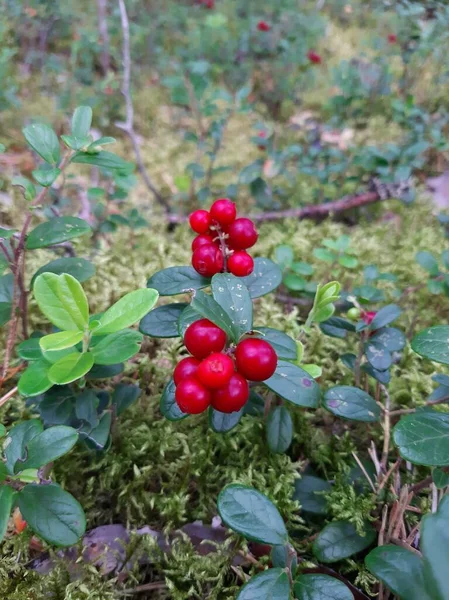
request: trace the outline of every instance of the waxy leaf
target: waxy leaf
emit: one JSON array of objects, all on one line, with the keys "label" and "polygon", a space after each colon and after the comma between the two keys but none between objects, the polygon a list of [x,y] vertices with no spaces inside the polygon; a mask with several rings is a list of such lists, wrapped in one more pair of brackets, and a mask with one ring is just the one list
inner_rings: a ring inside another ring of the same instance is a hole
[{"label": "waxy leaf", "polygon": [[20,394],[26,397],[36,396],[43,393],[49,389],[53,384],[49,378],[48,374],[51,364],[43,358],[30,364],[22,374],[18,383],[18,390]]},{"label": "waxy leaf", "polygon": [[37,183],[44,187],[50,187],[61,173],[61,169],[56,167],[50,168],[44,168],[40,168],[32,171],[32,175]]},{"label": "waxy leaf", "polygon": [[182,312],[188,305],[185,303],[173,303],[166,305],[157,307],[144,316],[139,325],[139,330],[144,334],[152,337],[169,338],[179,337],[178,322]]},{"label": "waxy leaf", "polygon": [[230,413],[223,413],[210,407],[209,412],[209,423],[212,430],[218,433],[224,433],[229,431],[233,429],[239,422],[243,414],[243,409]]},{"label": "waxy leaf", "polygon": [[375,332],[370,338],[370,341],[384,347],[391,352],[397,352],[401,350],[405,347],[406,343],[406,338],[404,334],[398,329],[393,327],[384,327]]},{"label": "waxy leaf", "polygon": [[377,536],[376,532],[371,526],[367,526],[365,536],[359,535],[352,523],[345,521],[336,521],[329,524],[320,532],[313,545],[313,553],[318,560],[325,563],[332,563],[349,557],[363,550],[372,544]]},{"label": "waxy leaf", "polygon": [[88,389],[76,396],[75,407],[75,413],[78,420],[85,421],[90,427],[94,428],[98,425],[99,421],[97,410],[99,403],[99,398],[93,391]]},{"label": "waxy leaf", "polygon": [[85,516],[81,505],[67,492],[58,485],[53,483],[44,485],[29,484],[18,494],[17,503],[24,519],[34,532],[48,542],[57,546],[70,546],[76,543],[85,532],[86,524]]},{"label": "waxy leaf", "polygon": [[23,422],[15,426],[9,431],[4,447],[4,452],[6,459],[6,466],[9,474],[14,475],[17,461],[26,459],[26,447],[32,439],[40,434],[43,430],[42,422],[38,419],[31,419],[31,420]]},{"label": "waxy leaf", "polygon": [[116,415],[119,416],[140,397],[141,393],[141,389],[137,385],[127,384],[120,384],[115,387],[113,395],[111,401],[111,403],[115,408]]},{"label": "waxy leaf", "polygon": [[426,590],[433,600],[446,600],[449,581],[449,575],[447,567],[449,559],[449,535],[448,531],[449,515],[449,496],[445,495],[442,499],[435,513],[425,515],[421,524],[421,549],[423,553],[424,561],[424,579],[426,586]]},{"label": "waxy leaf", "polygon": [[295,482],[294,500],[298,500],[301,505],[301,510],[307,512],[314,514],[326,514],[328,509],[327,505],[327,501],[324,495],[325,492],[329,492],[331,488],[331,484],[325,480],[315,476],[309,475],[302,475],[301,479],[297,479]]},{"label": "waxy leaf", "polygon": [[268,415],[266,426],[266,434],[268,445],[273,452],[278,453],[284,453],[289,447],[292,441],[293,435],[293,424],[291,416],[288,410],[285,406],[277,406]]},{"label": "waxy leaf", "polygon": [[25,360],[29,361],[33,361],[38,360],[42,358],[42,351],[40,345],[40,337],[32,337],[20,343],[17,347],[17,353],[19,357]]},{"label": "waxy leaf", "polygon": [[234,326],[233,322],[226,311],[224,309],[212,296],[201,291],[197,291],[193,297],[191,303],[191,308],[204,318],[209,320],[220,328],[225,331],[229,338],[236,342],[239,340],[239,328]]},{"label": "waxy leaf", "polygon": [[57,333],[48,335],[43,337],[38,340],[40,347],[43,351],[51,351],[62,350],[73,346],[80,342],[83,338],[83,331],[62,331]]},{"label": "waxy leaf", "polygon": [[44,273],[36,279],[33,290],[35,298],[39,307],[46,317],[57,327],[65,331],[82,330],[86,327],[88,323],[89,311],[86,296],[79,282],[71,276],[66,274],[58,275],[51,273]]},{"label": "waxy leaf", "polygon": [[69,274],[82,283],[91,277],[95,274],[95,266],[89,261],[83,258],[75,257],[68,257],[66,258],[59,258],[45,265],[36,271],[31,281],[31,285],[33,285],[34,281],[40,274],[48,272],[54,273],[58,275],[65,273]]},{"label": "waxy leaf", "polygon": [[62,358],[52,365],[48,373],[49,380],[56,384],[61,385],[70,383],[84,376],[91,368],[94,362],[94,355],[90,352],[81,353],[75,352]]},{"label": "waxy leaf", "polygon": [[365,345],[365,353],[366,357],[370,364],[375,370],[380,371],[386,371],[391,365],[393,361],[391,354],[384,346],[376,342],[369,340]]},{"label": "waxy leaf", "polygon": [[293,364],[279,359],[276,370],[273,376],[267,380],[263,382],[268,388],[284,399],[298,406],[317,408],[320,396],[320,390],[318,385],[307,372]]},{"label": "waxy leaf", "polygon": [[100,325],[94,331],[94,336],[113,333],[129,327],[141,319],[153,308],[157,301],[159,296],[158,292],[153,289],[144,288],[135,290],[127,294],[120,299],[101,316],[100,321]]},{"label": "waxy leaf", "polygon": [[252,299],[266,295],[276,289],[282,283],[282,272],[278,265],[277,265],[269,259],[257,257],[254,261],[254,269],[252,274],[246,277],[241,278],[248,289]]},{"label": "waxy leaf", "polygon": [[273,348],[279,359],[290,360],[297,360],[298,349],[296,341],[282,331],[267,327],[254,327],[257,333],[255,337],[266,340]]},{"label": "waxy leaf", "polygon": [[411,344],[412,349],[418,354],[435,362],[445,364],[449,364],[449,326],[443,325],[441,326],[437,326],[426,329],[414,337]]},{"label": "waxy leaf", "polygon": [[183,338],[187,329],[192,323],[197,321],[202,318],[200,314],[198,314],[189,304],[182,312],[179,318],[178,325],[178,331],[180,336]]},{"label": "waxy leaf", "polygon": [[80,106],[76,108],[72,117],[71,128],[71,132],[74,137],[79,138],[84,138],[88,136],[90,131],[92,120],[92,111],[91,107],[87,106]]},{"label": "waxy leaf", "polygon": [[227,313],[232,323],[234,338],[236,341],[244,334],[252,329],[253,313],[251,297],[248,289],[240,278],[228,273],[223,273],[213,276],[211,285],[213,297],[216,301]]},{"label": "waxy leaf", "polygon": [[323,574],[303,574],[295,581],[294,588],[295,598],[298,600],[354,600],[354,596],[348,587],[341,581],[333,577]]},{"label": "waxy leaf", "polygon": [[85,221],[76,217],[66,216],[64,217],[56,217],[46,222],[42,223],[32,230],[28,236],[26,242],[26,249],[34,249],[48,247],[86,234],[91,231],[90,225]]},{"label": "waxy leaf", "polygon": [[252,488],[238,484],[232,484],[226,486],[219,494],[217,506],[220,517],[227,526],[248,539],[272,545],[282,545],[286,543],[288,536],[284,522],[277,508],[265,495]]},{"label": "waxy leaf", "polygon": [[158,291],[161,296],[166,296],[179,294],[203,288],[210,285],[210,279],[201,276],[192,267],[184,266],[178,267],[170,267],[159,271],[150,278],[147,283],[147,287],[153,288]]},{"label": "waxy leaf", "polygon": [[367,393],[357,387],[347,386],[335,386],[325,392],[323,400],[323,406],[332,413],[340,417],[356,421],[371,422],[375,422],[379,420],[380,414],[380,408],[372,397]]},{"label": "waxy leaf", "polygon": [[77,153],[72,160],[73,163],[76,163],[94,165],[103,168],[113,170],[118,169],[127,171],[133,168],[133,163],[127,162],[118,156],[110,152],[101,150],[103,151],[92,154],[88,153]]},{"label": "waxy leaf", "polygon": [[57,136],[53,129],[43,124],[31,124],[23,129],[23,133],[26,140],[33,150],[38,154],[48,163],[54,165],[58,164],[60,159],[60,144]]},{"label": "waxy leaf", "polygon": [[127,329],[106,336],[93,346],[90,349],[94,357],[95,364],[104,365],[112,365],[127,360],[139,352],[141,343],[143,338],[142,334],[134,330]]},{"label": "waxy leaf", "polygon": [[26,458],[23,462],[19,460],[15,465],[14,470],[17,473],[25,469],[38,468],[51,462],[67,453],[76,443],[78,439],[78,432],[71,427],[61,426],[55,426],[47,429],[31,439],[26,445]]},{"label": "waxy leaf", "polygon": [[172,378],[165,387],[162,394],[160,402],[160,410],[164,417],[171,421],[176,421],[184,418],[188,416],[188,414],[182,412],[175,400],[175,393],[176,387]]},{"label": "waxy leaf", "polygon": [[402,312],[398,305],[390,304],[380,309],[377,313],[370,325],[370,330],[377,330],[384,327],[398,318]]},{"label": "waxy leaf", "polygon": [[242,588],[237,596],[237,600],[289,600],[290,596],[290,584],[287,574],[283,568],[272,568],[264,571],[251,578]]},{"label": "waxy leaf", "polygon": [[442,413],[434,411],[427,410],[404,416],[395,427],[393,431],[393,438],[395,443],[398,447],[400,453],[403,458],[415,464],[431,466],[442,466],[449,465],[449,414]]},{"label": "waxy leaf", "polygon": [[14,492],[13,488],[6,485],[1,485],[0,488],[0,543],[4,537],[6,532],[11,511],[13,502]]}]

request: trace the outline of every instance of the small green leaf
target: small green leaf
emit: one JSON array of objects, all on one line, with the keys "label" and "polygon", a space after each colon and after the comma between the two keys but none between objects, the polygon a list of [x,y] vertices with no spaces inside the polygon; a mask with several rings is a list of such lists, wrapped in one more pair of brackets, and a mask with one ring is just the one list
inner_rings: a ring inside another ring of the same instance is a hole
[{"label": "small green leaf", "polygon": [[104,365],[112,365],[127,360],[139,352],[141,343],[143,338],[142,334],[134,330],[127,329],[107,335],[96,344],[90,348],[93,355],[95,364]]},{"label": "small green leaf", "polygon": [[296,341],[283,332],[273,328],[256,326],[257,335],[255,337],[265,340],[273,347],[279,359],[290,360],[296,360],[298,352]]},{"label": "small green leaf", "polygon": [[441,413],[434,411],[427,410],[404,416],[395,427],[393,431],[393,438],[395,443],[398,447],[401,455],[404,459],[416,464],[430,466],[444,466],[449,465],[449,414]]},{"label": "small green leaf", "polygon": [[16,229],[7,229],[3,227],[0,227],[0,239],[5,240],[7,240],[11,238],[17,231]]},{"label": "small green leaf", "polygon": [[39,307],[45,316],[57,327],[65,331],[84,330],[88,323],[88,319],[89,311],[86,296],[79,282],[71,276],[66,274],[58,275],[51,273],[42,273],[35,281],[33,290],[35,298]]},{"label": "small green leaf", "polygon": [[358,259],[353,256],[348,255],[344,255],[339,257],[338,261],[340,265],[346,268],[353,269],[357,267],[358,265]]},{"label": "small green leaf", "polygon": [[6,532],[11,511],[13,502],[14,492],[13,488],[5,485],[1,485],[0,488],[0,542],[4,537]]},{"label": "small green leaf", "polygon": [[391,353],[386,349],[384,345],[378,343],[370,340],[365,345],[365,355],[368,361],[375,370],[380,371],[385,371],[391,367],[393,360]]},{"label": "small green leaf", "polygon": [[282,270],[289,268],[292,264],[294,259],[294,255],[292,247],[287,245],[280,245],[275,248],[274,256],[276,263],[278,263]]},{"label": "small green leaf", "polygon": [[21,395],[27,397],[35,396],[43,393],[49,389],[53,384],[49,378],[48,373],[51,364],[44,359],[40,359],[28,366],[21,376],[18,383],[18,390]]},{"label": "small green leaf", "polygon": [[293,499],[298,501],[301,505],[301,510],[310,513],[323,515],[328,512],[328,506],[324,493],[331,491],[331,484],[325,480],[315,476],[309,475],[302,475],[301,478],[295,481],[295,489]]},{"label": "small green leaf", "polygon": [[445,472],[443,469],[439,468],[435,468],[432,473],[433,482],[438,489],[443,489],[449,486],[449,473]]},{"label": "small green leaf", "polygon": [[57,333],[45,336],[39,339],[40,348],[44,351],[53,351],[65,349],[73,346],[80,342],[83,338],[83,331],[62,331]]},{"label": "small green leaf", "polygon": [[125,384],[120,384],[115,387],[111,402],[112,405],[115,406],[116,415],[119,416],[140,397],[141,393],[141,389],[137,385]]},{"label": "small green leaf", "polygon": [[248,289],[252,299],[266,295],[276,289],[282,282],[282,271],[274,262],[266,258],[257,257],[254,261],[254,269],[252,274],[246,277],[241,278],[242,281]]},{"label": "small green leaf", "polygon": [[33,438],[40,434],[43,430],[42,422],[38,419],[31,419],[14,426],[8,433],[4,446],[4,452],[6,459],[6,464],[9,475],[14,475],[15,471],[15,465],[19,459],[23,461],[26,457],[26,447]]},{"label": "small green leaf", "polygon": [[397,352],[401,350],[405,347],[406,343],[406,338],[404,334],[398,329],[393,327],[385,327],[378,330],[370,337],[370,341],[374,343],[379,344],[391,352]]},{"label": "small green leaf", "polygon": [[31,181],[26,178],[22,176],[17,176],[12,179],[11,184],[14,186],[21,187],[23,190],[23,194],[26,201],[31,201],[35,198],[36,194],[36,190],[34,185]]},{"label": "small green leaf", "polygon": [[305,278],[294,273],[286,273],[283,278],[283,285],[286,286],[289,290],[297,292],[305,290],[306,285],[307,283]]},{"label": "small green leaf", "polygon": [[23,517],[34,532],[48,542],[57,546],[70,546],[76,543],[85,532],[86,522],[83,510],[79,503],[67,492],[58,485],[53,483],[45,485],[28,484],[17,496],[17,502]]},{"label": "small green leaf", "polygon": [[225,331],[229,338],[235,342],[237,342],[240,336],[238,327],[236,330],[233,322],[223,307],[210,295],[198,290],[192,299],[191,306],[193,310],[203,317],[209,320],[220,328]]},{"label": "small green leaf", "polygon": [[294,592],[296,600],[354,600],[354,596],[348,587],[340,580],[330,576],[322,574],[303,574],[294,582]]},{"label": "small green leaf", "polygon": [[75,407],[76,418],[83,421],[93,428],[97,427],[99,423],[99,420],[97,412],[99,401],[98,397],[93,391],[88,389],[76,396]]},{"label": "small green leaf", "polygon": [[367,393],[357,387],[347,386],[335,386],[325,392],[323,400],[323,406],[332,413],[338,416],[351,420],[367,422],[375,422],[379,420],[380,416],[380,408],[372,397]]},{"label": "small green leaf", "polygon": [[286,543],[288,536],[284,521],[275,505],[263,494],[252,488],[238,484],[232,484],[226,486],[219,494],[217,506],[220,517],[227,526],[247,539],[273,545],[282,545]]},{"label": "small green leaf", "polygon": [[144,316],[139,325],[139,330],[144,334],[153,337],[168,338],[179,337],[178,322],[182,312],[188,305],[185,303],[174,303],[162,306],[161,306],[154,309]]},{"label": "small green leaf", "polygon": [[100,326],[94,330],[94,336],[102,335],[116,332],[126,328],[141,320],[154,306],[158,299],[159,295],[157,291],[153,289],[144,288],[135,290],[127,294],[120,299],[101,316],[100,321]]},{"label": "small green leaf", "polygon": [[317,248],[313,250],[313,254],[316,259],[322,260],[328,263],[332,263],[337,260],[337,254],[331,251],[324,248]]},{"label": "small green leaf", "polygon": [[441,326],[437,326],[426,329],[414,337],[411,344],[412,349],[418,354],[435,362],[445,364],[449,364],[449,326],[443,325]]},{"label": "small green leaf", "polygon": [[147,287],[156,289],[161,296],[166,296],[179,294],[203,288],[210,285],[210,279],[201,276],[191,267],[170,267],[157,272],[147,281]]},{"label": "small green leaf", "polygon": [[233,429],[239,422],[243,414],[243,409],[230,413],[223,413],[210,407],[209,412],[209,423],[212,430],[218,433],[225,433]]},{"label": "small green leaf", "polygon": [[263,383],[271,390],[284,399],[298,406],[317,408],[320,396],[320,390],[318,384],[304,370],[293,364],[283,360],[279,360],[274,375]]},{"label": "small green leaf", "polygon": [[95,153],[100,151],[104,145],[108,145],[116,142],[116,139],[112,137],[109,136],[105,136],[93,141],[88,147],[86,150],[89,153]]},{"label": "small green leaf", "polygon": [[162,394],[160,402],[160,410],[164,417],[171,421],[175,421],[180,420],[188,416],[188,414],[182,412],[175,400],[175,393],[176,387],[172,378],[168,383],[165,387]]},{"label": "small green leaf", "polygon": [[386,306],[379,310],[370,325],[370,330],[377,330],[387,325],[398,318],[403,311],[395,304],[391,304]]},{"label": "small green leaf", "polygon": [[61,173],[61,169],[55,167],[46,169],[41,167],[41,168],[32,171],[32,175],[37,183],[44,187],[50,187]]},{"label": "small green leaf", "polygon": [[241,589],[236,600],[289,600],[290,596],[290,583],[285,569],[279,568],[271,568],[252,577]]},{"label": "small green leaf", "polygon": [[416,254],[416,259],[420,266],[424,268],[431,276],[437,276],[439,273],[439,268],[437,259],[428,251],[421,251]]},{"label": "small green leaf", "polygon": [[225,311],[231,320],[234,337],[236,341],[244,334],[252,329],[253,317],[253,311],[251,297],[248,289],[240,278],[228,273],[222,273],[214,276],[211,283],[213,298]]},{"label": "small green leaf", "polygon": [[48,373],[48,377],[53,384],[61,385],[70,383],[84,376],[92,367],[94,362],[94,358],[91,352],[82,353],[76,352],[62,358],[52,365]]},{"label": "small green leaf", "polygon": [[32,337],[22,342],[17,346],[17,352],[18,356],[24,360],[29,361],[33,361],[38,360],[42,358],[42,352],[40,346],[40,337]]},{"label": "small green leaf", "polygon": [[267,442],[270,449],[276,453],[285,453],[291,444],[293,436],[293,424],[291,416],[288,410],[285,406],[277,406],[269,413],[266,426]]},{"label": "small green leaf", "polygon": [[92,136],[87,136],[82,138],[78,138],[73,136],[63,134],[65,135],[61,135],[61,139],[66,146],[71,149],[77,151],[87,151],[89,148],[92,141]]},{"label": "small green leaf", "polygon": [[92,120],[92,110],[90,106],[80,106],[76,108],[72,117],[71,128],[71,132],[74,137],[79,138],[83,138],[88,136],[90,131]]},{"label": "small green leaf", "polygon": [[17,461],[14,468],[15,473],[25,469],[38,468],[51,462],[67,453],[76,443],[78,439],[78,434],[76,430],[71,427],[61,426],[55,426],[47,429],[40,433],[29,441],[26,446],[26,458],[23,462]]},{"label": "small green leaf", "polygon": [[122,170],[128,170],[133,168],[133,164],[125,161],[118,156],[110,152],[105,151],[101,151],[93,154],[91,153],[78,153],[72,160],[73,163],[86,164],[92,165],[111,170],[119,169]]},{"label": "small green leaf", "polygon": [[26,245],[26,249],[34,249],[48,247],[86,234],[92,231],[89,224],[85,221],[76,217],[65,216],[67,217],[56,217],[39,225],[31,231],[27,238]]},{"label": "small green leaf", "polygon": [[94,265],[89,261],[85,259],[77,257],[69,257],[65,258],[60,258],[50,262],[37,270],[33,276],[30,284],[33,285],[35,280],[40,274],[48,272],[54,273],[58,275],[65,273],[71,275],[81,283],[87,280],[94,275],[96,270]]},{"label": "small green leaf", "polygon": [[58,165],[60,158],[60,145],[56,134],[49,126],[42,124],[31,124],[23,129],[24,136],[29,146],[48,163],[54,165]]},{"label": "small green leaf", "polygon": [[349,557],[363,550],[372,544],[377,536],[376,531],[370,526],[366,526],[366,532],[364,536],[358,534],[355,527],[352,523],[345,521],[335,521],[325,526],[316,539],[313,545],[313,553],[318,560],[325,563],[332,563]]}]

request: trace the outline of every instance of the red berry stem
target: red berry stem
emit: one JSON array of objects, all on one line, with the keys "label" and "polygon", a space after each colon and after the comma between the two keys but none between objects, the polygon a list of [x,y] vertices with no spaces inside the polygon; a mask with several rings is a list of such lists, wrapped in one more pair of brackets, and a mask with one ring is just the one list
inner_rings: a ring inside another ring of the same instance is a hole
[{"label": "red berry stem", "polygon": [[220,249],[223,255],[223,272],[229,272],[227,267],[228,259],[228,248],[226,242],[226,234],[222,230],[218,223],[214,226],[220,245]]}]

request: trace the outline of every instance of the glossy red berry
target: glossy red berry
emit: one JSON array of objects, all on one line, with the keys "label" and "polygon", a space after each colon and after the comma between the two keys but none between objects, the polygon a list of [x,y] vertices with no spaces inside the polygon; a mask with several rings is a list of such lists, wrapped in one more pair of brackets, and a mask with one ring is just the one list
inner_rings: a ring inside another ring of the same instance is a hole
[{"label": "glossy red berry", "polygon": [[260,31],[267,32],[271,30],[271,26],[266,21],[262,20],[260,21],[259,21],[257,25],[257,29]]},{"label": "glossy red berry", "polygon": [[182,412],[189,414],[198,414],[206,410],[210,404],[211,400],[211,392],[207,389],[194,377],[190,377],[181,381],[176,388],[175,399]]},{"label": "glossy red berry", "polygon": [[179,362],[176,366],[173,373],[173,377],[175,385],[177,385],[183,380],[187,378],[195,376],[197,373],[200,362],[199,360],[193,357],[186,357]]},{"label": "glossy red berry", "polygon": [[201,234],[197,236],[196,236],[193,241],[191,247],[192,251],[194,251],[201,246],[206,245],[214,244],[214,237],[210,235],[206,234]]},{"label": "glossy red berry", "polygon": [[226,335],[224,331],[207,319],[201,319],[191,324],[187,329],[184,335],[184,343],[189,352],[196,358],[202,359],[212,353],[222,351],[226,343]]},{"label": "glossy red berry", "polygon": [[238,218],[230,225],[228,233],[229,235],[228,242],[231,247],[237,250],[245,250],[253,246],[257,241],[258,235],[253,221],[247,218]]},{"label": "glossy red berry", "polygon": [[224,264],[223,254],[217,246],[213,244],[207,244],[196,248],[192,256],[192,266],[198,273],[205,277],[210,277],[222,271]]},{"label": "glossy red berry", "polygon": [[189,219],[190,226],[192,230],[199,234],[204,234],[208,232],[211,222],[211,217],[209,212],[205,210],[197,210],[190,214]]},{"label": "glossy red berry", "polygon": [[210,215],[212,220],[218,222],[222,226],[228,226],[235,220],[236,216],[236,208],[235,204],[230,200],[226,198],[222,198],[215,201],[212,205],[210,209]]},{"label": "glossy red berry", "polygon": [[251,256],[244,250],[238,250],[231,255],[228,260],[228,268],[229,272],[238,277],[242,277],[250,275],[253,271],[254,267],[254,262]]},{"label": "glossy red berry", "polygon": [[201,362],[198,368],[197,378],[205,387],[213,389],[219,388],[224,386],[228,383],[234,372],[234,364],[231,358],[227,355],[223,353],[212,353]]},{"label": "glossy red berry", "polygon": [[248,381],[243,376],[238,373],[234,373],[226,385],[212,392],[212,396],[211,403],[214,409],[224,413],[230,413],[240,410],[246,403],[249,397],[249,388]]},{"label": "glossy red berry", "polygon": [[322,59],[320,55],[316,52],[312,50],[311,50],[307,53],[307,57],[311,63],[317,64],[321,64],[322,63]]},{"label": "glossy red berry", "polygon": [[249,338],[240,342],[236,348],[235,355],[237,371],[246,378],[252,381],[264,381],[272,376],[276,369],[277,363],[277,356],[272,346],[264,340],[256,338]]}]

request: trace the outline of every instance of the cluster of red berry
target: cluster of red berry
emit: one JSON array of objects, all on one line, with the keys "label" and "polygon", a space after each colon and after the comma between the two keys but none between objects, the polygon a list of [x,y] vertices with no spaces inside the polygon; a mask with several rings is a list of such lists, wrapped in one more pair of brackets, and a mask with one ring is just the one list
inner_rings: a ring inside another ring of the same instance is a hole
[{"label": "cluster of red berry", "polygon": [[192,230],[198,234],[192,242],[192,266],[200,274],[206,277],[210,277],[221,272],[229,272],[238,277],[243,277],[251,274],[254,268],[254,262],[252,258],[246,251],[256,243],[258,236],[254,223],[249,218],[236,218],[236,206],[231,200],[224,198],[214,201],[209,211],[203,210],[196,210],[189,216],[189,222]]},{"label": "cluster of red berry", "polygon": [[277,364],[277,356],[272,346],[266,341],[256,338],[245,338],[236,345],[227,348],[227,337],[224,331],[207,319],[201,319],[189,325],[184,336],[184,343],[191,356],[182,359],[175,368],[173,378],[176,386],[175,399],[180,409],[185,413],[198,414],[204,411],[210,406],[223,413],[229,413],[240,410],[249,398],[249,381],[264,381],[274,374]]}]

